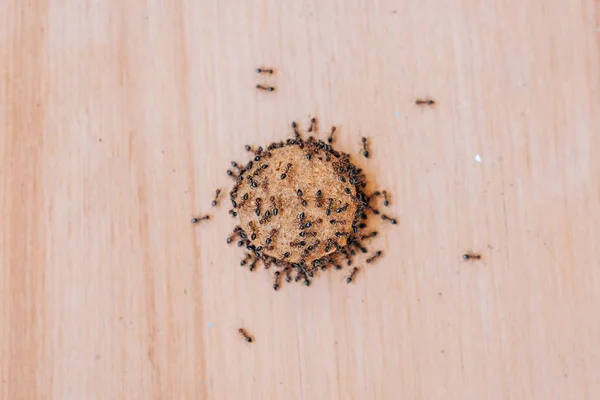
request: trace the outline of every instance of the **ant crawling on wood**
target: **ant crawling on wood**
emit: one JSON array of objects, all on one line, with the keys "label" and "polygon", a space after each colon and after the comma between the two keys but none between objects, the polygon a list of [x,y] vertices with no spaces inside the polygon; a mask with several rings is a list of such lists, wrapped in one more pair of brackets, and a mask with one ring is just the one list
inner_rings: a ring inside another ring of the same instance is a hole
[{"label": "ant crawling on wood", "polygon": [[462,255],[462,259],[466,261],[473,260],[479,260],[483,257],[481,255],[476,253],[470,252],[466,252],[466,253]]},{"label": "ant crawling on wood", "polygon": [[256,87],[257,89],[262,90],[268,91],[271,92],[275,90],[275,88],[271,86],[266,86],[259,84],[257,84]]},{"label": "ant crawling on wood", "polygon": [[251,343],[253,342],[253,338],[248,334],[244,328],[239,328],[238,331],[243,338],[244,338],[246,342]]},{"label": "ant crawling on wood", "polygon": [[416,105],[421,106],[433,106],[437,103],[434,100],[430,99],[417,99],[415,102]]},{"label": "ant crawling on wood", "polygon": [[258,67],[260,68],[256,68],[255,72],[260,74],[261,73],[273,74],[274,73],[274,69],[270,68],[264,68]]}]

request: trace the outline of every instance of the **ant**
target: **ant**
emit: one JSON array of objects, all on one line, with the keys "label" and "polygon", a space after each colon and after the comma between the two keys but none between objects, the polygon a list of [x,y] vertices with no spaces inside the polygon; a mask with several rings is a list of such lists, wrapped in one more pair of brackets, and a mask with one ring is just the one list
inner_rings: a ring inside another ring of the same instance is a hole
[{"label": "ant", "polygon": [[270,198],[271,203],[273,207],[273,215],[276,216],[278,215],[279,211],[276,205],[275,198],[276,197],[272,196]]},{"label": "ant", "polygon": [[334,126],[332,126],[330,135],[329,136],[327,139],[327,142],[331,144],[333,142],[333,138],[334,134],[335,133],[337,128]]},{"label": "ant", "polygon": [[292,166],[292,164],[290,163],[288,163],[284,172],[281,176],[281,178],[282,180],[286,178],[287,177],[287,173],[288,173]]},{"label": "ant", "polygon": [[218,202],[219,194],[220,196],[221,190],[219,189],[217,189],[215,195],[215,197],[211,204],[212,208],[213,207],[217,206]]},{"label": "ant", "polygon": [[260,210],[261,202],[261,198],[257,198],[256,197],[255,202],[256,207],[255,212],[257,216],[260,216],[261,211]]},{"label": "ant", "polygon": [[434,100],[430,99],[417,99],[415,102],[416,105],[421,106],[433,106],[436,104]]},{"label": "ant", "polygon": [[239,328],[238,331],[240,335],[244,338],[246,342],[251,343],[253,342],[253,338],[248,334],[244,328]]},{"label": "ant", "polygon": [[[382,255],[382,251],[377,251],[374,255],[366,260],[366,263],[370,263],[372,262]],[[362,252],[362,249],[361,250]]]},{"label": "ant", "polygon": [[255,257],[249,267],[249,271],[253,271],[255,268],[257,261],[258,263],[259,257],[255,256]]},{"label": "ant", "polygon": [[314,129],[315,133],[318,129],[317,120],[316,118],[312,118],[311,120],[311,124],[308,130],[308,132],[313,132]]},{"label": "ant", "polygon": [[[297,192],[297,196],[300,198],[302,206],[305,207],[307,206],[308,202],[304,199],[302,198],[303,194],[302,190],[298,189]],[[309,226],[306,227],[310,227],[310,224]]]},{"label": "ant", "polygon": [[[381,191],[383,192],[375,191],[373,194],[373,196],[378,197],[382,195],[383,195],[384,199],[384,206],[389,206],[389,203],[388,194],[386,190]],[[377,214],[376,212],[375,214]]]},{"label": "ant", "polygon": [[204,216],[198,217],[194,217],[191,219],[191,223],[194,224],[198,223],[205,220],[209,220],[210,219],[210,215],[206,215]]},{"label": "ant", "polygon": [[241,262],[240,260],[240,266],[242,266],[246,265],[247,261],[251,258],[251,255],[248,253],[247,253],[242,260]]},{"label": "ant", "polygon": [[279,282],[281,273],[279,272],[281,271],[276,271],[274,277],[275,278],[274,281],[273,288],[276,292],[280,287]]},{"label": "ant", "polygon": [[361,140],[363,148],[363,152],[362,153],[365,158],[369,158],[369,152],[367,148],[367,139],[366,137],[362,137]]},{"label": "ant", "polygon": [[291,125],[294,130],[295,138],[295,139],[299,139],[300,137],[300,133],[298,129],[298,125],[294,120]]},{"label": "ant", "polygon": [[350,274],[346,279],[346,281],[348,284],[352,282],[355,276],[358,271],[358,267],[354,267]]},{"label": "ant", "polygon": [[336,213],[340,213],[346,211],[349,205],[348,203],[345,203],[343,207],[339,208],[336,209]]},{"label": "ant", "polygon": [[239,173],[240,173],[244,172],[244,168],[237,163],[238,162],[232,161],[231,163],[232,167],[236,168],[236,170],[237,168]]},{"label": "ant", "polygon": [[473,253],[472,252],[468,252],[462,255],[462,259],[466,261],[469,260],[479,260],[483,257],[479,254]]},{"label": "ant", "polygon": [[261,73],[265,73],[272,74],[274,73],[274,69],[270,68],[256,68],[255,72],[260,74]]},{"label": "ant", "polygon": [[290,271],[290,267],[286,267],[285,266],[284,271],[286,275],[285,279],[288,284],[291,280]]},{"label": "ant", "polygon": [[332,199],[334,198],[329,198],[328,201],[328,207],[326,211],[326,216],[329,216],[331,213],[331,207],[334,200]]},{"label": "ant", "polygon": [[384,214],[381,214],[381,219],[384,220],[389,220],[393,225],[397,224],[397,220],[394,218],[392,218]]},{"label": "ant", "polygon": [[268,91],[271,92],[275,90],[275,88],[271,86],[266,86],[258,84],[256,86],[257,89]]}]

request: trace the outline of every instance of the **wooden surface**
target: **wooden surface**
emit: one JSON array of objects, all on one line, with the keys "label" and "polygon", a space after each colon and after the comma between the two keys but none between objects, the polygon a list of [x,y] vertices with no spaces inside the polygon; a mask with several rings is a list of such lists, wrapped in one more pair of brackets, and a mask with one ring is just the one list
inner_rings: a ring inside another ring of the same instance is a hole
[{"label": "wooden surface", "polygon": [[[206,0],[150,1],[0,0],[0,399],[600,399],[600,182],[599,3],[592,0],[473,1],[260,1]],[[347,286],[342,273],[328,273],[309,288],[292,284],[275,293],[263,270],[252,273],[238,266],[242,251],[224,242],[234,224],[225,207],[210,209],[214,189],[231,186],[224,172],[232,159],[244,159],[243,144],[262,144],[291,135],[289,124],[295,118],[306,124],[312,114],[320,117],[322,127],[340,126],[338,147],[351,152],[377,185],[392,192],[391,213],[399,217],[399,226],[384,225],[372,248],[385,250],[385,257],[359,274],[355,283]],[[264,81],[253,72],[259,64],[277,68],[275,93],[258,92],[253,86]],[[360,134],[371,138],[373,158],[367,161],[359,155]],[[468,248],[483,253],[482,262],[464,263],[459,256]],[[215,217],[208,223],[192,227],[189,216],[208,211]],[[429,95],[439,103],[435,108],[418,108],[413,101]],[[246,344],[235,331],[242,326],[255,336],[255,344]]]}]

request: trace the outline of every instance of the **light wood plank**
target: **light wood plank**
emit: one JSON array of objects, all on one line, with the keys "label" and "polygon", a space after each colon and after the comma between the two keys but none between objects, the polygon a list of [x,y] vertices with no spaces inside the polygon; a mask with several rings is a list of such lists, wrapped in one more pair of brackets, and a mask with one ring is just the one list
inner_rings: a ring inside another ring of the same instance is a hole
[{"label": "light wood plank", "polygon": [[[599,9],[595,1],[356,1],[144,1],[2,0],[0,12],[0,399],[595,399],[600,397],[600,251],[600,183]],[[341,126],[338,147],[353,154],[377,184],[393,193],[391,212],[399,217],[399,226],[384,225],[372,248],[383,248],[386,256],[347,286],[342,274],[328,273],[308,288],[295,284],[275,293],[264,270],[253,274],[239,267],[240,251],[224,242],[234,223],[223,206],[215,211],[209,207],[214,188],[230,185],[224,172],[231,160],[244,158],[243,144],[263,144],[290,135],[289,122],[319,116],[322,127]],[[276,67],[276,92],[269,94],[254,90],[259,64]],[[358,154],[360,135],[371,138],[373,158],[367,161]],[[217,211],[209,224],[190,226],[191,214]],[[464,263],[459,256],[467,249],[483,252],[482,262]],[[430,96],[439,102],[433,109],[415,107],[415,98]],[[257,338],[250,346],[236,335],[242,325]]]}]

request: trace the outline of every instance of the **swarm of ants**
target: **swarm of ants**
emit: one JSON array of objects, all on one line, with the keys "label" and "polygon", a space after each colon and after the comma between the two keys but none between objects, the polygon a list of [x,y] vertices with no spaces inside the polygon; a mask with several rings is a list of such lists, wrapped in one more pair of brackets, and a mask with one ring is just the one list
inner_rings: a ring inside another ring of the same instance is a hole
[{"label": "swarm of ants", "polygon": [[[260,261],[266,269],[275,268],[272,286],[274,290],[280,289],[283,282],[303,282],[307,287],[318,273],[329,269],[342,270],[344,262],[350,268],[357,253],[369,253],[363,242],[378,235],[377,231],[366,231],[368,215],[376,215],[382,220],[397,225],[396,219],[380,212],[374,204],[376,198],[383,197],[386,208],[390,204],[387,191],[366,193],[366,177],[362,170],[352,163],[348,154],[335,150],[332,146],[337,129],[333,127],[325,141],[311,136],[306,140],[302,138],[298,123],[292,122],[294,137],[289,139],[254,149],[250,146],[245,147],[252,155],[252,160],[245,164],[236,162],[231,163],[235,171],[227,169],[227,173],[235,182],[230,194],[231,208],[228,213],[236,218],[249,201],[257,220],[250,223],[253,228],[259,224],[261,228],[284,212],[282,204],[273,196],[262,199],[256,196],[252,199],[252,191],[268,185],[266,180],[260,181],[261,173],[269,167],[269,162],[277,150],[293,146],[305,152],[308,162],[317,159],[331,163],[340,181],[347,185],[345,193],[353,204],[350,209],[348,203],[335,206],[332,198],[327,199],[327,194],[320,190],[310,196],[298,188],[297,195],[300,207],[311,207],[323,215],[308,219],[303,211],[299,215],[298,235],[298,240],[289,243],[290,249],[274,246],[276,230],[272,229],[257,238],[257,231],[244,229],[238,224],[227,239],[227,243],[235,243],[248,251],[239,264],[255,271]],[[318,240],[317,233],[311,225],[316,223],[329,224],[337,230],[333,236]],[[284,182],[294,166],[290,163],[281,166],[281,171],[277,171],[277,180]],[[353,282],[360,268],[353,267],[346,279],[347,284]],[[362,155],[368,159],[367,138],[361,138]],[[366,263],[372,263],[383,254],[380,249],[366,259]],[[308,133],[318,132],[317,119],[312,117]],[[354,215],[343,220],[339,217],[347,210],[354,210]],[[211,205],[216,207],[221,190],[217,190]],[[192,219],[195,224],[210,217],[206,216]],[[334,224],[344,225],[336,229]],[[298,254],[299,259],[291,259]]]},{"label": "swarm of ants", "polygon": [[[244,227],[237,225],[227,239],[228,244],[234,243],[248,250],[239,264],[254,272],[260,261],[266,270],[274,267],[272,288],[277,291],[281,288],[283,282],[302,282],[309,287],[312,279],[327,269],[342,270],[345,263],[351,270],[346,277],[346,283],[353,283],[361,267],[352,266],[356,254],[369,252],[363,243],[379,234],[375,230],[368,231],[366,221],[370,215],[378,216],[382,221],[397,224],[396,219],[380,212],[375,204],[378,197],[386,208],[391,204],[387,190],[366,192],[366,175],[350,159],[350,155],[336,150],[332,146],[337,129],[333,127],[325,141],[312,136],[303,140],[298,123],[292,122],[294,138],[272,143],[265,148],[246,145],[245,149],[252,154],[252,159],[245,164],[236,162],[230,163],[236,171],[227,170],[227,175],[235,181],[229,195],[232,206],[228,213],[234,218],[243,213],[257,215]],[[319,189],[309,195],[298,189],[295,193],[298,202],[294,212],[301,211],[297,216],[298,226],[284,226],[298,236],[297,240],[283,243],[277,242],[278,229],[268,228],[270,222],[280,219],[282,214],[290,212],[285,200],[264,194],[269,185],[269,179],[265,178],[265,170],[276,170],[276,177],[271,176],[271,180],[284,183],[290,180],[289,176],[297,167],[291,162],[275,164],[273,152],[291,147],[301,150],[308,162],[325,161],[332,164],[338,179],[346,185],[344,194],[354,206],[349,209],[350,204],[339,200],[329,198],[324,190]],[[384,254],[380,249],[367,256],[365,263],[371,264]],[[370,155],[367,140],[364,136],[361,140],[361,154],[367,159]],[[328,224],[336,227],[333,235],[322,237],[323,227]],[[461,257],[466,261],[481,260],[481,255],[474,253],[466,253]],[[317,119],[312,117],[308,132],[317,132]],[[221,189],[217,189],[212,204],[213,208],[219,204]],[[202,217],[193,217],[192,224],[210,219],[207,215]],[[321,215],[309,215],[309,207]],[[349,211],[355,212],[351,217],[341,218]],[[317,229],[312,225],[325,224]]]}]

